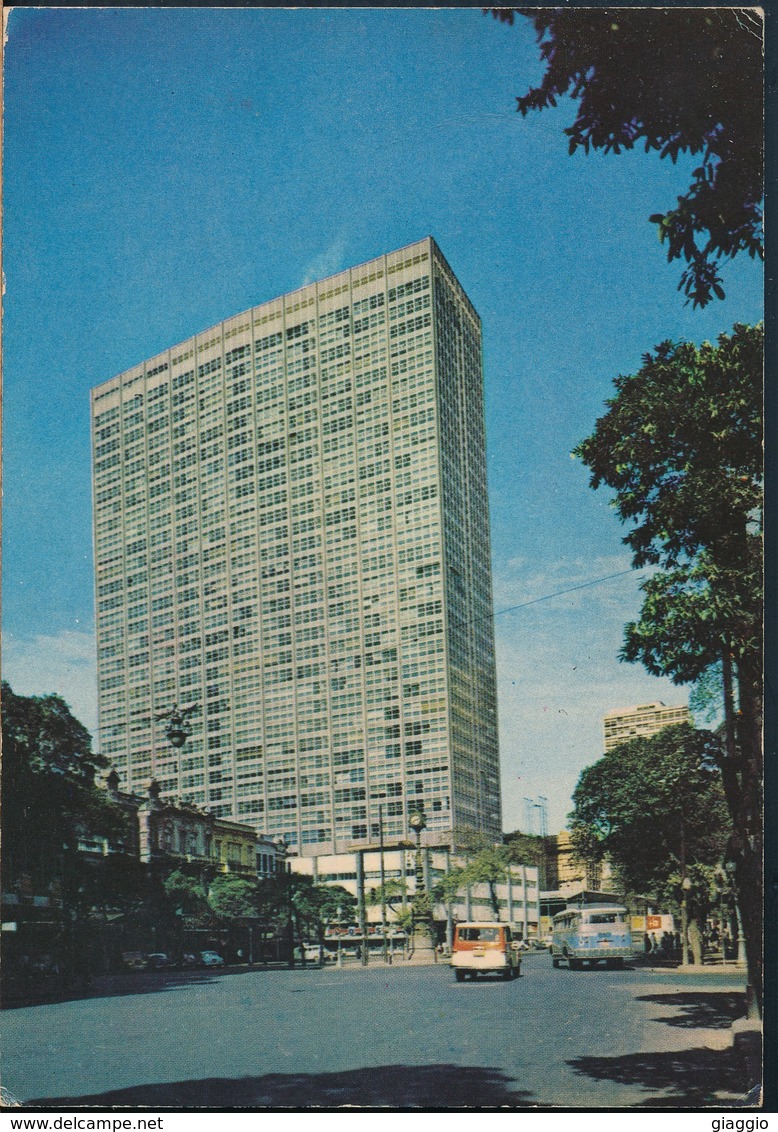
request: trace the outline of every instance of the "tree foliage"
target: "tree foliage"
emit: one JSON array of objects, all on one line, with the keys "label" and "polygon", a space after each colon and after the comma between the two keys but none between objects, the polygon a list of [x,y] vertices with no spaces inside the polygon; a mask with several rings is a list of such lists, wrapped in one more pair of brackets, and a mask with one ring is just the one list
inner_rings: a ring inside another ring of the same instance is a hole
[{"label": "tree foliage", "polygon": [[257,897],[257,881],[230,874],[219,874],[212,880],[208,892],[208,902],[215,915],[221,920],[237,920],[256,917],[258,912]]},{"label": "tree foliage", "polygon": [[574,850],[583,860],[596,862],[608,855],[629,892],[659,896],[665,892],[669,879],[680,870],[687,872],[692,865],[716,865],[721,861],[730,833],[731,825],[718,768],[719,741],[709,732],[695,730],[690,724],[669,727],[648,738],[638,738],[616,747],[582,773],[573,795],[574,809],[570,817]]},{"label": "tree foliage", "polygon": [[16,695],[7,683],[2,684],[2,790],[3,866],[7,882],[13,883],[13,873],[29,872],[44,881],[46,876],[62,878],[61,856],[66,853],[74,859],[80,836],[122,836],[126,817],[95,784],[95,774],[107,765],[107,760],[92,751],[90,733],[73,715],[63,699],[55,695],[27,697]]},{"label": "tree foliage", "polygon": [[632,551],[634,566],[656,565],[661,568],[640,585],[645,595],[639,619],[626,626],[622,659],[641,662],[649,671],[681,683],[700,681],[716,669],[721,670],[726,740],[718,759],[733,825],[729,851],[735,863],[749,955],[749,975],[757,997],[761,998],[762,814],[762,493],[763,489],[762,410],[763,327],[736,325],[731,335],[720,335],[717,344],[664,343],[645,356],[638,374],[615,379],[616,393],[592,434],[575,449],[591,471],[592,487],[608,486],[615,490],[614,506],[621,520],[631,526],[624,540]]},{"label": "tree foliage", "polygon": [[726,851],[731,830],[731,822],[718,770],[718,740],[708,731],[695,731],[689,724],[670,727],[649,738],[638,738],[615,748],[582,773],[573,796],[575,808],[570,817],[574,851],[580,859],[594,863],[608,856],[620,881],[628,892],[652,897],[667,906],[679,909],[684,898],[692,926],[689,939],[697,962],[701,962],[704,925],[715,891],[715,877]]},{"label": "tree foliage", "polygon": [[693,682],[721,660],[723,650],[737,662],[742,676],[750,680],[761,670],[762,573],[761,517],[762,511],[762,326],[736,325],[731,335],[720,335],[717,345],[665,342],[644,357],[639,373],[615,379],[616,393],[592,434],[574,451],[590,469],[594,489],[604,484],[615,490],[614,508],[622,521],[631,525],[623,541],[632,549],[634,566],[657,565],[664,569],[641,584],[645,598],[639,621],[627,625],[623,658],[641,662],[654,674],[668,676],[679,683]]},{"label": "tree foliage", "polygon": [[291,934],[302,943],[306,939],[321,940],[328,926],[341,920],[348,921],[353,917],[357,902],[355,897],[340,885],[315,885],[311,877],[301,874],[284,872],[260,881],[257,888],[257,903],[259,914],[268,928],[275,930],[278,935]]},{"label": "tree foliage", "polygon": [[568,93],[579,105],[574,123],[566,129],[571,154],[579,149],[618,153],[638,145],[674,162],[683,154],[701,155],[688,188],[665,213],[650,216],[667,248],[668,259],[686,262],[679,286],[694,305],[705,306],[713,296],[724,298],[719,265],[743,251],[762,258],[761,204],[763,193],[762,21],[757,9],[697,8],[493,8],[493,15],[512,24],[515,11],[533,21],[545,71],[540,84],[517,99],[521,114],[553,106]]},{"label": "tree foliage", "polygon": [[212,924],[215,918],[205,887],[200,878],[191,876],[179,869],[168,875],[162,884],[169,903],[177,915],[181,916],[192,926],[204,926]]}]

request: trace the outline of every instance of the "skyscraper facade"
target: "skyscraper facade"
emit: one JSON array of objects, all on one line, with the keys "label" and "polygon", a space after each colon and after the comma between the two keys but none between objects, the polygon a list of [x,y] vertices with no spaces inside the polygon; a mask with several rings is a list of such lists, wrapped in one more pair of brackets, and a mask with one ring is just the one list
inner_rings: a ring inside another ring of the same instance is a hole
[{"label": "skyscraper facade", "polygon": [[[92,391],[94,530],[101,751],[113,761],[125,789],[140,789],[155,777],[164,796],[179,796],[283,838],[303,855],[330,852],[345,845],[406,835],[408,814],[423,803],[430,831],[475,830],[498,837],[501,827],[480,320],[433,239],[427,239],[253,308],[119,375]],[[170,747],[159,719],[175,705],[193,704],[190,735],[180,751]]]}]

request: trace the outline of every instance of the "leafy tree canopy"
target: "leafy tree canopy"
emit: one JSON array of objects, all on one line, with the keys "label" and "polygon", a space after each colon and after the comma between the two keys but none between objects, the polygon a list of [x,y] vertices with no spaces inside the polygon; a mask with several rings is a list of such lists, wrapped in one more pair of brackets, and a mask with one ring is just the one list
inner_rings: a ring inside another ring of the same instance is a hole
[{"label": "leafy tree canopy", "polygon": [[257,882],[252,880],[230,874],[219,874],[212,880],[208,893],[208,902],[218,918],[228,920],[256,917],[258,913],[257,896]]},{"label": "leafy tree canopy", "polygon": [[680,682],[694,680],[719,659],[723,640],[745,661],[758,668],[761,615],[762,400],[763,327],[736,325],[731,335],[721,334],[716,345],[665,342],[644,357],[639,373],[615,379],[616,393],[592,434],[574,450],[590,469],[593,488],[606,484],[615,490],[614,508],[623,522],[632,524],[623,541],[631,548],[635,567],[656,564],[667,570],[642,584],[646,597],[640,622],[627,626],[624,659],[641,660],[652,673],[669,675]]},{"label": "leafy tree canopy", "polygon": [[107,766],[107,760],[92,751],[90,733],[73,715],[64,700],[55,695],[26,697],[15,694],[7,683],[2,684],[2,722],[3,754],[2,765],[4,862],[10,868],[22,869],[39,857],[43,847],[56,854],[65,848],[74,852],[80,835],[120,835],[124,830],[125,816],[94,783],[96,772]]},{"label": "leafy tree canopy", "polygon": [[739,901],[745,929],[750,981],[761,1003],[762,827],[762,476],[762,397],[763,327],[736,325],[731,335],[721,335],[716,345],[665,342],[645,358],[638,374],[616,379],[616,394],[592,435],[575,450],[591,470],[591,486],[606,484],[615,490],[614,506],[621,520],[632,525],[624,540],[632,550],[634,566],[656,565],[663,568],[640,584],[645,596],[638,621],[626,625],[622,659],[641,662],[649,671],[680,683],[700,681],[716,669],[721,673],[726,743],[719,760],[732,822],[730,852],[736,865]]},{"label": "leafy tree canopy", "polygon": [[628,8],[536,8],[492,9],[494,15],[512,24],[515,11],[533,21],[545,70],[540,84],[517,99],[521,114],[553,106],[566,93],[579,102],[575,121],[567,130],[570,151],[595,149],[617,153],[639,145],[675,162],[681,154],[701,155],[690,184],[673,209],[650,217],[668,248],[668,259],[686,262],[679,286],[695,306],[705,306],[713,296],[724,298],[718,265],[742,251],[762,258],[761,206],[763,187],[762,21],[757,9],[632,7]]},{"label": "leafy tree canopy", "polygon": [[170,902],[178,912],[193,924],[198,925],[210,924],[214,918],[213,911],[208,901],[208,895],[200,880],[179,870],[171,873],[164,881],[164,890]]},{"label": "leafy tree canopy", "polygon": [[574,808],[570,818],[575,853],[584,860],[597,861],[608,855],[626,886],[631,892],[661,895],[682,867],[687,875],[692,866],[719,864],[724,854],[731,826],[717,765],[719,743],[711,733],[684,724],[667,728],[652,737],[636,739],[615,748],[582,772],[573,796]]}]

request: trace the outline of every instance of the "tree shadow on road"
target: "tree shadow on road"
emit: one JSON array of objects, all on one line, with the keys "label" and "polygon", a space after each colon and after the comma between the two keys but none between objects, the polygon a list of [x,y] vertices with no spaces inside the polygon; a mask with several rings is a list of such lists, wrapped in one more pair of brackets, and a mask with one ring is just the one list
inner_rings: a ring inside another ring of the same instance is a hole
[{"label": "tree shadow on road", "polygon": [[270,1074],[258,1077],[222,1078],[140,1085],[83,1097],[42,1098],[25,1102],[24,1108],[69,1109],[84,1107],[116,1107],[164,1109],[278,1109],[358,1107],[365,1108],[433,1108],[446,1109],[532,1106],[532,1093],[511,1089],[512,1081],[498,1069],[447,1064],[425,1066],[389,1065],[326,1073]]},{"label": "tree shadow on road", "polygon": [[568,1062],[575,1072],[599,1080],[609,1080],[623,1085],[640,1086],[650,1093],[639,1107],[700,1107],[720,1105],[726,1096],[728,1106],[737,1106],[736,1098],[743,1098],[759,1081],[759,1036],[754,1034],[727,1050],[713,1050],[698,1048],[678,1051],[641,1053],[612,1057],[579,1057]]},{"label": "tree shadow on road", "polygon": [[655,1003],[664,1006],[680,1008],[682,1012],[673,1016],[654,1019],[669,1026],[685,1028],[728,1028],[732,1022],[746,1014],[746,993],[730,992],[681,992],[679,993],[662,993],[640,996],[635,1001]]}]

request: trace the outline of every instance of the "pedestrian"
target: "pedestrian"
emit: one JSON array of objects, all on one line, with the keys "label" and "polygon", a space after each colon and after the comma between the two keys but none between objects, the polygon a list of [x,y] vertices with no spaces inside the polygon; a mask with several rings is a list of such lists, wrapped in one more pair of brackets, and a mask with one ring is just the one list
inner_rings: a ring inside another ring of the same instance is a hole
[{"label": "pedestrian", "polygon": [[644,934],[644,950],[646,955],[650,955],[652,946],[651,941],[650,935],[646,932]]}]

